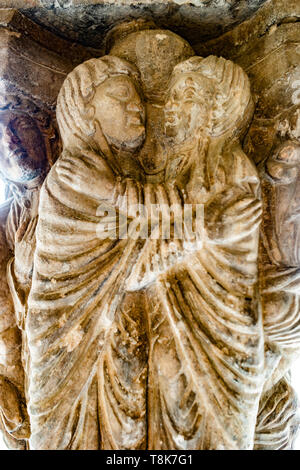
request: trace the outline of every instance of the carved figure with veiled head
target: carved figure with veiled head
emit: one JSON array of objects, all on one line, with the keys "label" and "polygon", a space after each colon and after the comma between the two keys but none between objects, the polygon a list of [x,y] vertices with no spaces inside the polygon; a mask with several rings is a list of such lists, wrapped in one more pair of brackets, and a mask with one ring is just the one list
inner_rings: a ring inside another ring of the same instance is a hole
[{"label": "carved figure with veiled head", "polygon": [[[247,124],[253,108],[248,80],[241,68],[229,61],[211,56],[205,59],[194,57],[178,64],[180,55],[190,56],[193,52],[174,35],[150,31],[147,44],[177,44],[178,49],[173,58],[175,68],[170,80],[165,122],[166,136],[161,134],[162,101],[166,90],[156,90],[155,83],[163,83],[166,75],[150,70],[149,55],[143,67],[140,46],[147,30],[120,41],[113,51],[126,55],[125,43],[132,44],[128,57],[135,65],[113,55],[91,60],[79,66],[67,77],[58,97],[57,117],[64,146],[63,152],[49,173],[41,191],[34,270],[25,323],[25,333],[28,344],[27,362],[29,409],[31,424],[30,449],[249,449],[253,446],[256,414],[263,381],[263,343],[260,314],[257,310],[257,272],[258,228],[260,221],[259,181],[255,169],[241,149],[239,140]],[[99,237],[105,213],[120,213],[129,227],[137,215],[124,211],[124,198],[128,205],[150,207],[152,202],[164,204],[166,212],[173,211],[172,225],[185,213],[186,204],[203,204],[205,211],[205,237],[200,244],[192,244],[187,232],[177,241],[173,235],[164,240],[141,237],[111,237],[103,230]],[[140,89],[146,92],[153,127],[163,139],[168,162],[160,165],[159,145],[143,146],[145,137],[145,113]],[[139,62],[144,82],[140,87],[140,76],[136,67]],[[159,179],[147,179],[159,172]]]},{"label": "carved figure with veiled head", "polygon": [[253,112],[253,103],[250,91],[250,84],[246,75],[239,66],[230,61],[213,56],[205,58],[195,56],[177,65],[174,69],[170,80],[168,97],[165,107],[165,124],[167,133],[175,137],[176,141],[179,142],[191,137],[193,133],[200,131],[215,138],[229,134],[236,136],[246,127]]},{"label": "carved figure with veiled head", "polygon": [[121,59],[111,56],[107,56],[100,59],[92,59],[80,65],[69,75],[62,88],[58,98],[57,112],[63,143],[65,150],[73,151],[74,148],[90,148],[101,152],[105,150],[110,156],[111,164],[117,172],[121,172],[121,166],[125,172],[126,165],[132,167],[132,172],[137,173],[138,162],[132,157],[140,148],[145,138],[145,110],[140,95],[139,75],[134,66]]},{"label": "carved figure with veiled head", "polygon": [[230,61],[212,56],[205,59],[193,57],[176,66],[170,80],[169,93],[165,108],[165,122],[169,159],[166,170],[166,184],[160,194],[161,199],[176,205],[177,214],[181,194],[182,213],[187,204],[200,204],[204,205],[205,235],[200,244],[188,238],[184,240],[172,240],[173,250],[167,252],[171,245],[168,241],[147,240],[129,277],[129,286],[131,290],[144,288],[149,329],[149,348],[151,352],[148,364],[150,387],[148,398],[148,445],[150,449],[215,449],[252,448],[255,428],[256,412],[263,382],[263,339],[261,333],[261,317],[257,311],[258,291],[257,265],[258,253],[258,232],[261,216],[261,207],[258,176],[254,166],[243,152],[239,140],[251,117],[253,106],[248,78],[241,68]]},{"label": "carved figure with veiled head", "polygon": [[205,171],[206,178],[211,178],[221,160],[214,155],[225,151],[225,146],[235,147],[248,125],[253,113],[253,103],[251,95],[249,81],[246,75],[239,66],[230,61],[212,56],[203,59],[195,56],[175,66],[170,82],[168,95],[165,107],[165,125],[166,133],[174,150],[172,157],[170,157],[169,172],[179,164],[191,166],[193,160],[188,156],[189,163],[175,159],[178,146],[178,153],[182,153],[185,144],[188,148],[193,147],[192,142],[199,142],[194,147],[202,153],[202,159],[206,159],[206,168],[201,167],[201,171]]},{"label": "carved figure with veiled head", "polygon": [[[29,301],[29,309],[26,330],[30,346],[30,376],[29,391],[32,434],[30,444],[33,448],[104,448],[109,446],[111,427],[116,426],[113,416],[106,422],[106,389],[102,383],[107,373],[104,350],[123,308],[132,308],[132,322],[123,327],[137,336],[137,323],[141,322],[140,312],[134,310],[132,297],[123,300],[125,271],[130,270],[137,249],[135,241],[117,240],[97,236],[103,216],[98,209],[105,202],[107,208],[117,206],[118,196],[123,196],[122,186],[126,194],[126,175],[131,168],[134,176],[139,179],[139,165],[136,157],[145,137],[145,114],[140,94],[139,75],[136,68],[124,60],[111,56],[106,56],[100,59],[92,59],[80,65],[67,77],[58,97],[57,116],[64,147],[61,156],[48,175],[41,193],[36,255],[37,259]],[[144,340],[131,345],[131,351],[138,351],[127,361],[126,378],[118,374],[118,384],[124,379],[130,383],[128,399],[121,411],[128,430],[119,435],[120,448],[130,441],[143,448],[144,442],[143,433],[145,417],[142,412],[145,402],[145,377],[134,383],[138,369],[145,360],[144,351],[146,344]],[[38,338],[41,333],[46,343],[50,338],[44,328],[43,314],[45,306],[51,317],[49,325],[54,320],[52,331],[56,336],[53,353],[42,352]],[[40,392],[41,376],[46,378],[49,361],[56,373],[44,382],[42,404]],[[52,433],[44,432],[45,426],[50,429],[55,420],[57,432],[54,441]],[[56,411],[48,413],[43,406],[55,402]],[[62,298],[55,302],[57,289],[65,291]],[[126,340],[122,338],[123,358],[126,362]],[[69,288],[65,283],[63,272],[68,272]],[[132,415],[131,400],[135,402],[136,412]],[[45,260],[50,255],[53,261],[52,267]],[[42,301],[41,290],[47,295]],[[81,419],[77,421],[79,407]],[[75,304],[71,299],[75,293]],[[89,433],[84,432],[88,425]]]}]

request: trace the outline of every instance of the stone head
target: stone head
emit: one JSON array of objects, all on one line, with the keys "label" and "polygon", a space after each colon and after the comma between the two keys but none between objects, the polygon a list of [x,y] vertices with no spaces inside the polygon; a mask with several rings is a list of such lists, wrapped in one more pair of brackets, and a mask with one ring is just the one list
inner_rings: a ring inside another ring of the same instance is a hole
[{"label": "stone head", "polygon": [[13,110],[8,110],[0,114],[0,169],[5,178],[16,183],[25,183],[34,179],[42,174],[47,166],[47,152],[44,137],[38,124],[30,115],[23,112],[17,112]]},{"label": "stone head", "polygon": [[106,56],[99,59],[91,59],[78,66],[70,73],[65,81],[58,97],[57,116],[64,147],[70,148],[80,141],[82,146],[101,147],[101,136],[104,136],[108,144],[120,149],[127,150],[134,153],[143,143],[145,136],[145,110],[140,97],[139,86],[139,76],[135,67],[123,60],[112,56]]},{"label": "stone head", "polygon": [[248,77],[239,66],[230,61],[213,56],[203,58],[194,56],[176,66],[171,77],[167,100],[165,106],[165,133],[179,143],[184,141],[196,135],[205,135],[211,138],[239,135],[248,124],[253,111],[253,106]]}]

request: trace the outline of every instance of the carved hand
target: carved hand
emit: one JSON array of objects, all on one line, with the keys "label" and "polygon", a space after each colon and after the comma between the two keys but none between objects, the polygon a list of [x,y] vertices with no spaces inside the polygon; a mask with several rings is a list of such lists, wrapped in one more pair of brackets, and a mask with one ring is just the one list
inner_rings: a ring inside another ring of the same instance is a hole
[{"label": "carved hand", "polygon": [[211,242],[218,243],[224,243],[237,241],[245,238],[255,230],[257,229],[261,221],[262,211],[262,206],[261,201],[257,199],[252,193],[241,194],[240,188],[233,188],[225,191],[217,195],[208,205],[205,209],[205,226],[207,235]]},{"label": "carved hand", "polygon": [[88,158],[82,157],[72,156],[68,154],[63,154],[56,164],[56,171],[61,181],[65,184],[72,187],[72,189],[80,193],[99,200],[109,200],[113,194],[115,179],[114,175],[111,169],[104,159],[100,155],[94,170],[97,173],[96,178],[90,178],[91,167],[91,163]]}]

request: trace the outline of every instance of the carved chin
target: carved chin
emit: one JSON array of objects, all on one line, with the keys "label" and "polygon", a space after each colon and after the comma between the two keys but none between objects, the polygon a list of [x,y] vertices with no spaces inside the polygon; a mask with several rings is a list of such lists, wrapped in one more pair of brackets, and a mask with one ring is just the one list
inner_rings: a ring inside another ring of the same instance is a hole
[{"label": "carved chin", "polygon": [[140,128],[140,132],[138,132],[139,128],[135,127],[135,136],[133,136],[127,140],[125,140],[125,139],[121,141],[118,139],[114,137],[108,136],[107,137],[108,142],[112,144],[115,147],[119,149],[127,150],[133,152],[140,148],[144,142],[145,138],[145,129],[143,126],[139,126]]}]

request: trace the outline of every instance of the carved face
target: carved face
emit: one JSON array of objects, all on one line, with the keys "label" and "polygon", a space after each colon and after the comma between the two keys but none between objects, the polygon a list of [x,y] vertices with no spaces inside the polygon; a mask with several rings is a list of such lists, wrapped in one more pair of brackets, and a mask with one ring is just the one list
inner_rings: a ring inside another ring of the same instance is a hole
[{"label": "carved face", "polygon": [[95,113],[94,117],[99,123],[103,132],[109,143],[114,145],[118,148],[124,148],[133,151],[137,149],[143,142],[145,135],[145,111],[140,98],[130,78],[124,75],[109,78],[97,88],[91,104],[94,108]]},{"label": "carved face", "polygon": [[181,142],[193,134],[197,130],[206,129],[208,125],[210,107],[212,104],[212,100],[214,92],[214,87],[212,81],[200,75],[194,74],[182,74],[175,82],[172,86],[169,92],[168,99],[165,105],[165,129],[167,136],[175,138],[176,142]]},{"label": "carved face", "polygon": [[10,180],[16,182],[24,182],[32,180],[42,172],[46,164],[46,151],[44,141],[40,131],[34,120],[30,116],[11,112],[0,115],[0,165],[2,173]]}]

